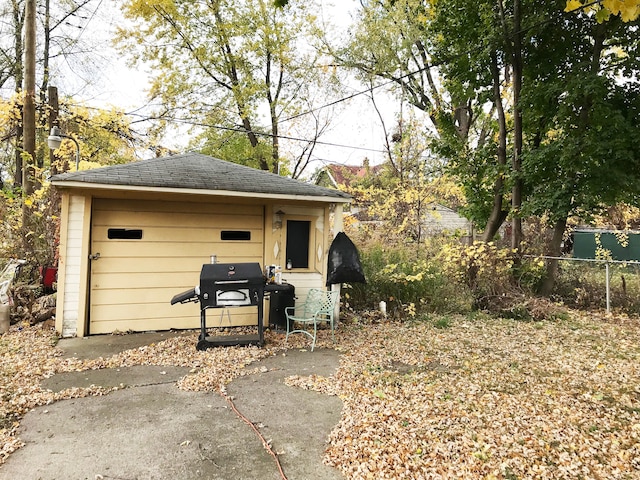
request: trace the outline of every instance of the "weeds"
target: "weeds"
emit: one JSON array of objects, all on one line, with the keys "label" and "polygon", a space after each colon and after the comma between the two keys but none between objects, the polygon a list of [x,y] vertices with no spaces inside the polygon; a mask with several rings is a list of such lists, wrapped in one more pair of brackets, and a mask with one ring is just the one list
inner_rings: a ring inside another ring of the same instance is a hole
[{"label": "weeds", "polygon": [[[536,289],[544,273],[544,263],[538,258],[525,258],[513,263],[511,250],[498,248],[494,245],[477,243],[471,247],[454,244],[441,245],[433,244],[418,248],[415,244],[389,246],[378,242],[364,246],[360,253],[368,284],[347,285],[343,295],[350,310],[358,313],[378,310],[380,301],[386,302],[387,320],[413,320],[430,322],[429,315],[461,314],[474,321],[482,320],[485,315],[502,317],[522,321],[563,321],[569,318],[567,307],[588,310],[606,308],[605,270],[603,266],[576,262],[562,262],[555,291],[547,298],[537,296]],[[610,285],[610,300],[612,309],[619,313],[640,314],[640,267],[611,266]],[[447,328],[446,320],[437,328]]]},{"label": "weeds", "polygon": [[437,318],[433,323],[434,327],[438,329],[446,329],[450,327],[452,322],[450,317],[448,316],[444,316]]}]

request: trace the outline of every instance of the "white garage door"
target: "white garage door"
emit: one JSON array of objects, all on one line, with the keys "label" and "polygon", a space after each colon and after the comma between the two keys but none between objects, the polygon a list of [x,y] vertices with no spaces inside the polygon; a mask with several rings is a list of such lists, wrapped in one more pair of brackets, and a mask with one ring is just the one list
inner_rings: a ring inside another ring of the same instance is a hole
[{"label": "white garage door", "polygon": [[[169,305],[173,296],[198,284],[202,263],[209,263],[211,254],[217,255],[218,262],[263,262],[264,210],[260,205],[231,205],[108,199],[94,199],[92,216],[90,304],[89,333],[94,334],[118,331],[137,331],[196,328],[200,325],[199,304]],[[233,325],[255,324],[257,320],[257,307],[230,308]],[[220,310],[208,310],[207,323],[212,326],[221,318]],[[222,321],[228,324],[226,312]]]}]

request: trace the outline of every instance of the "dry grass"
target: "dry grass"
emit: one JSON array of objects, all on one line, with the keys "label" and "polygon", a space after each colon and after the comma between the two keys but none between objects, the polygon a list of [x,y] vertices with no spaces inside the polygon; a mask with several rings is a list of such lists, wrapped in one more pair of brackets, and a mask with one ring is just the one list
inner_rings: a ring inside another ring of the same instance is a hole
[{"label": "dry grass", "polygon": [[[341,396],[344,406],[341,420],[332,433],[325,460],[351,479],[384,478],[625,479],[640,478],[640,332],[639,319],[586,317],[573,314],[570,320],[550,322],[522,322],[484,318],[449,317],[444,327],[428,323],[353,325],[341,328],[337,335],[342,365],[333,377],[290,377],[288,384]],[[196,352],[192,337],[179,337],[112,357],[85,362],[61,358],[49,332],[33,327],[18,331],[15,327],[0,339],[0,421],[0,462],[21,443],[14,433],[21,417],[32,407],[72,396],[109,393],[98,389],[66,391],[58,394],[41,390],[40,379],[58,372],[139,364],[185,365],[194,368],[180,383],[181,388],[214,390],[236,376],[256,371],[245,366],[282,348],[283,335],[267,334],[268,348],[227,348]],[[306,347],[307,340],[300,335],[289,340],[292,348]],[[321,331],[320,347],[332,345],[327,331]]]}]

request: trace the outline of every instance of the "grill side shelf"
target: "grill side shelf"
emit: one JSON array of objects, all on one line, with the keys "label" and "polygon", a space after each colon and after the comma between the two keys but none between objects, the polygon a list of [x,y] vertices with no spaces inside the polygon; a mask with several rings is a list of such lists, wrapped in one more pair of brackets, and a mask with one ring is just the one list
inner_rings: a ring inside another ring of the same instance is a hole
[{"label": "grill side shelf", "polygon": [[171,306],[177,303],[181,303],[198,302],[198,296],[196,292],[196,288],[194,288],[181,293],[174,296],[171,301]]}]

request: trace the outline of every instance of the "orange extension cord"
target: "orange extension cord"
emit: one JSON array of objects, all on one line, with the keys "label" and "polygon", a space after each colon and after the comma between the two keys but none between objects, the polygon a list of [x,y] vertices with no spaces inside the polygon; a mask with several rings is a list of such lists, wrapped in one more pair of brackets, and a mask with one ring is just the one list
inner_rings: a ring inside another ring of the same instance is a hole
[{"label": "orange extension cord", "polygon": [[262,442],[264,447],[274,459],[275,461],[282,479],[283,480],[287,480],[287,478],[280,463],[277,453],[273,450],[259,430],[254,424],[239,411],[231,399],[222,386],[218,389],[222,397],[228,402],[232,409],[241,420],[251,427],[256,434]]}]

